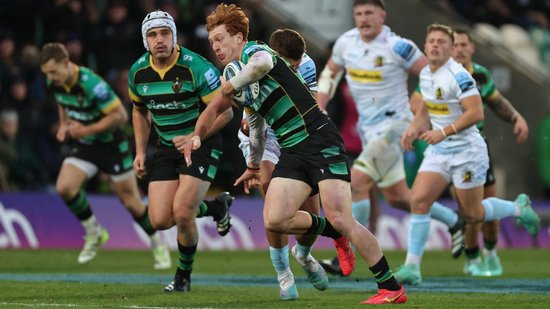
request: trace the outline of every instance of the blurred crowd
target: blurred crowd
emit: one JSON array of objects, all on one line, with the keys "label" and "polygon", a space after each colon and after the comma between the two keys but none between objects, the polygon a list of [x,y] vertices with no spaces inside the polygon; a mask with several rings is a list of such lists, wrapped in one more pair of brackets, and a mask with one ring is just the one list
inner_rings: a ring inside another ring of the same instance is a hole
[{"label": "blurred crowd", "polygon": [[[52,190],[62,161],[68,148],[55,140],[58,115],[56,104],[45,94],[45,78],[40,71],[39,52],[42,45],[49,42],[61,42],[65,44],[73,62],[90,68],[102,76],[115,89],[130,111],[131,105],[127,90],[127,77],[129,68],[144,52],[141,33],[141,22],[146,14],[157,9],[169,12],[176,19],[179,43],[208,58],[219,67],[210,49],[204,24],[206,16],[213,10],[219,1],[203,0],[22,0],[16,1],[0,0],[0,191]],[[235,116],[235,121],[224,130],[225,144],[234,148],[225,150],[224,161],[229,164],[221,164],[215,186],[225,189],[231,189],[234,175],[241,172],[242,157],[237,147],[238,142],[236,131],[240,125],[239,116]],[[267,41],[269,33],[259,20],[253,6],[237,1],[223,1],[227,3],[236,3],[245,9],[252,22],[250,38]],[[89,183],[90,190],[105,191],[101,175]],[[127,129],[131,135],[130,123]]]}]

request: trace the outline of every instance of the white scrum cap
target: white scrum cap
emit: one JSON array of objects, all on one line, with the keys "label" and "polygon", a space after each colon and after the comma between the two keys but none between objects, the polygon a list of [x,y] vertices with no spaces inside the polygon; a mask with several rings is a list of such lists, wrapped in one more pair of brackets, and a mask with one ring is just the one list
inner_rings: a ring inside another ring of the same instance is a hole
[{"label": "white scrum cap", "polygon": [[157,10],[146,15],[143,21],[141,30],[142,32],[143,42],[145,49],[149,50],[147,43],[147,32],[153,28],[166,27],[170,29],[172,33],[174,48],[177,43],[177,31],[173,17],[168,13],[163,11]]}]

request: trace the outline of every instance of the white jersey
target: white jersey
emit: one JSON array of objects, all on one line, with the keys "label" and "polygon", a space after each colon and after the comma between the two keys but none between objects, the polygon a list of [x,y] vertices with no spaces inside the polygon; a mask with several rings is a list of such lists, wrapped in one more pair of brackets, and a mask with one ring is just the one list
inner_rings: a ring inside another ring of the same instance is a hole
[{"label": "white jersey", "polygon": [[371,125],[383,120],[387,115],[402,118],[410,118],[412,114],[408,102],[408,88],[407,81],[409,68],[423,55],[414,43],[393,33],[389,27],[384,26],[380,34],[369,43],[362,40],[359,30],[355,28],[346,32],[338,38],[333,48],[332,60],[337,64],[346,68],[346,79],[348,83],[359,114],[359,125]]},{"label": "white jersey", "polygon": [[[457,63],[454,59],[451,58],[433,74],[427,65],[420,73],[420,88],[424,101],[429,113],[432,126],[434,130],[440,130],[450,125],[463,114],[463,112],[460,100],[473,95],[479,95],[475,80],[461,64]],[[443,153],[461,151],[482,138],[475,124],[455,134],[450,136],[442,141],[433,145],[436,151]]]},{"label": "white jersey", "polygon": [[[241,142],[239,146],[245,158],[246,162],[251,162],[256,161],[256,163],[262,160],[266,160],[276,164],[278,160],[278,156],[280,155],[280,147],[277,141],[277,138],[273,130],[267,124],[264,119],[260,119],[263,121],[264,135],[266,139],[264,155],[260,160],[254,156],[259,151],[256,149],[250,149],[251,147],[249,136],[246,136],[240,129],[238,132],[238,136]],[[301,74],[308,86],[311,92],[316,93],[318,89],[317,82],[316,66],[313,60],[305,52],[303,55],[297,71]],[[247,117],[246,112],[243,112],[243,119]],[[250,129],[255,130],[251,126]],[[251,135],[253,134],[251,130]]]}]

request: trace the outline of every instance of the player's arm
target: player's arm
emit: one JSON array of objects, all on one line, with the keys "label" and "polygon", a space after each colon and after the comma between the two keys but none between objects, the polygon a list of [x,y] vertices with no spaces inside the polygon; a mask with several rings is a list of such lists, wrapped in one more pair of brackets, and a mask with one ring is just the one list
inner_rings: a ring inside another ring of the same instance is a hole
[{"label": "player's arm", "polygon": [[138,178],[141,178],[146,172],[145,165],[147,144],[150,136],[151,125],[151,121],[149,113],[147,109],[144,105],[139,105],[134,102],[132,110],[132,123],[134,131],[135,147],[135,158],[133,164],[134,169]]},{"label": "player's arm", "polygon": [[413,64],[409,69],[409,73],[414,75],[415,76],[419,76],[420,72],[424,67],[428,65],[428,61],[424,54],[421,54],[421,55]]},{"label": "player's arm", "polygon": [[[191,157],[191,152],[196,149],[200,148],[202,139],[203,141],[207,135],[209,126],[215,121],[217,117],[232,107],[233,101],[232,102],[233,90],[226,95],[223,90],[216,94],[207,106],[200,114],[195,125],[195,129],[191,136],[191,138],[178,148],[179,152],[183,151],[188,166],[192,164]],[[222,84],[222,89],[233,89],[230,83],[221,78]]]},{"label": "player's arm", "polygon": [[339,82],[344,72],[344,67],[338,64],[331,59],[329,59],[321,73],[319,78],[318,85],[318,91],[316,96],[319,107],[325,114],[328,103],[335,93]]},{"label": "player's arm", "polygon": [[69,118],[64,108],[59,104],[57,104],[58,110],[59,122],[59,126],[56,135],[56,139],[60,142],[65,142],[65,141],[68,136]]},{"label": "player's arm", "polygon": [[232,94],[235,90],[239,90],[245,86],[257,81],[258,81],[268,74],[274,67],[274,59],[270,53],[264,50],[260,50],[251,55],[251,56],[247,63],[238,74],[231,79],[224,87],[223,91],[224,95]]},{"label": "player's arm", "polygon": [[266,128],[264,119],[256,112],[250,109],[245,107],[244,112],[245,112],[249,127],[249,145],[250,149],[249,156],[247,159],[247,168],[258,169],[262,160],[263,155],[266,142],[266,138],[265,133]]},{"label": "player's arm", "polygon": [[498,117],[504,121],[509,122],[513,124],[513,131],[516,136],[516,143],[520,144],[526,141],[527,137],[528,139],[529,129],[526,120],[522,116],[506,98],[501,94],[498,91],[497,94],[487,100],[487,104],[493,111]]},{"label": "player's arm", "polygon": [[417,101],[415,104],[415,108],[414,117],[407,130],[403,135],[401,139],[401,143],[403,148],[407,150],[413,150],[413,142],[429,127],[430,121],[428,110],[424,103],[421,95],[419,93],[420,102]]},{"label": "player's arm", "polygon": [[[233,117],[233,112],[232,108],[229,108],[217,116],[216,118],[206,133],[205,138],[207,138],[217,133],[231,121]],[[215,97],[218,92],[221,92],[221,90],[218,90],[214,92],[213,91],[212,95],[207,98],[203,97],[202,99],[203,101],[206,105],[210,104],[212,96],[213,97]]]},{"label": "player's arm", "polygon": [[122,103],[118,97],[110,105],[109,109],[102,111],[107,114],[98,121],[94,123],[87,125],[83,125],[82,123],[74,121],[70,121],[69,132],[72,138],[80,138],[85,136],[97,134],[103,132],[111,131],[123,124],[128,120],[128,115]]}]

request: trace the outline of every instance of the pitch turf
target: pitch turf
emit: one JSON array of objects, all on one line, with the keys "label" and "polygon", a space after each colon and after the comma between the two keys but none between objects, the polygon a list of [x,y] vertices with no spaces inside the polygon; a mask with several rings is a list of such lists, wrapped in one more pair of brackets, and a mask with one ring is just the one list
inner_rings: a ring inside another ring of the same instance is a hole
[{"label": "pitch turf", "polygon": [[[295,262],[291,262],[297,281],[300,297],[299,301],[285,302],[278,300],[278,288],[267,251],[245,251],[199,252],[195,263],[191,293],[167,294],[161,291],[163,286],[171,280],[174,270],[158,271],[152,270],[152,257],[149,251],[102,251],[94,261],[86,265],[77,264],[76,259],[78,252],[69,250],[2,250],[0,254],[0,308],[274,308],[360,308],[359,302],[367,298],[375,292],[376,286],[365,264],[361,261],[357,262],[358,268],[349,278],[330,277],[330,288],[323,292],[317,291],[306,281],[304,273]],[[424,282],[419,287],[407,287],[409,301],[401,307],[408,308],[537,308],[548,308],[550,301],[550,250],[500,250],[505,274],[499,278],[474,278],[463,276],[461,272],[464,259],[453,260],[448,252],[427,252],[423,265]],[[386,256],[394,269],[403,261],[405,253],[387,251]],[[332,251],[314,251],[316,258],[332,257]]]}]

